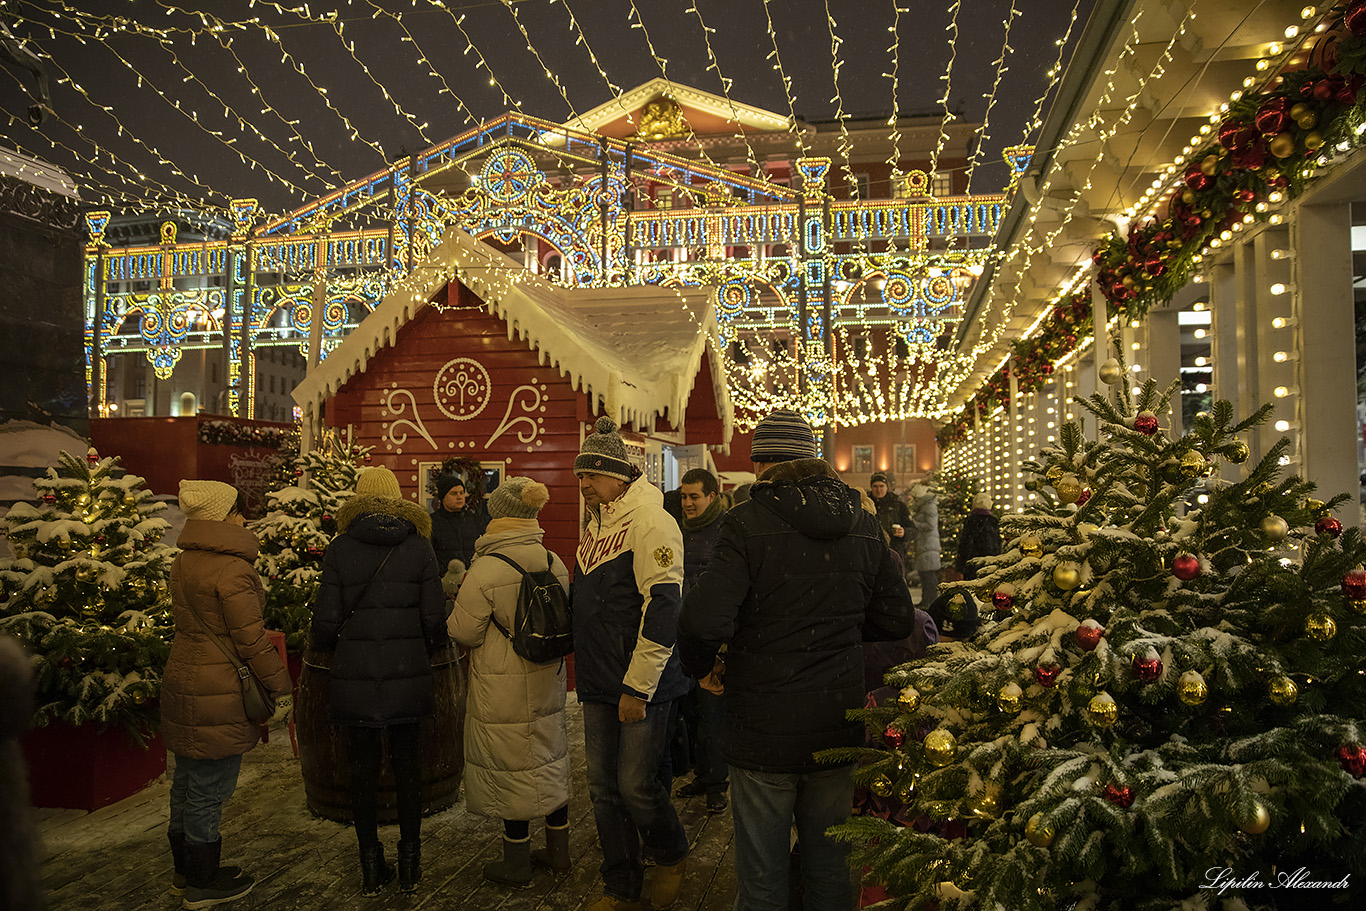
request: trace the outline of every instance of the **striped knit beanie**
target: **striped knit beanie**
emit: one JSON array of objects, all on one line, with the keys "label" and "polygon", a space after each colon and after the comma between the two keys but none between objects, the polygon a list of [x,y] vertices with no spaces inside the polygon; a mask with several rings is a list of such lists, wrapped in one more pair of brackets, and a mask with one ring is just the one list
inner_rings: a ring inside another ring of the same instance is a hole
[{"label": "striped knit beanie", "polygon": [[594,432],[586,437],[572,469],[576,475],[587,472],[616,478],[629,482],[639,477],[640,472],[629,460],[622,438],[617,431],[617,425],[605,415],[597,419]]},{"label": "striped knit beanie", "polygon": [[780,408],[761,420],[754,430],[751,447],[751,462],[774,463],[794,460],[819,458],[820,454],[813,430],[808,422],[798,412]]}]

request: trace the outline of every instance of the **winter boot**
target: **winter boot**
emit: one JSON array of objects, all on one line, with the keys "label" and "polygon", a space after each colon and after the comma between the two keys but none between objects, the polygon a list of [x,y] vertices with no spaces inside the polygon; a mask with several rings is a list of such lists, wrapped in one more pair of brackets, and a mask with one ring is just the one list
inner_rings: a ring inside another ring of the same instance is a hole
[{"label": "winter boot", "polygon": [[546,842],[547,846],[545,850],[535,850],[531,852],[531,860],[534,865],[547,867],[557,875],[565,875],[571,870],[571,864],[569,853],[569,837],[568,826],[546,826]]},{"label": "winter boot", "polygon": [[416,891],[417,885],[421,878],[421,841],[415,840],[400,840],[397,847],[400,892],[411,893]]},{"label": "winter boot", "polygon": [[653,873],[653,881],[650,888],[649,898],[651,907],[657,909],[667,908],[677,899],[682,887],[686,863],[686,858],[671,866],[661,865],[655,867]]},{"label": "winter boot", "polygon": [[236,900],[250,893],[254,885],[254,879],[234,868],[220,867],[222,840],[205,844],[184,843],[185,869],[187,883],[181,907],[187,909],[206,908]]},{"label": "winter boot", "polygon": [[484,865],[483,874],[486,880],[519,888],[523,888],[529,885],[532,880],[530,838],[510,839],[504,836],[503,843],[503,860]]},{"label": "winter boot", "polygon": [[382,845],[377,844],[372,846],[360,848],[360,860],[363,879],[362,895],[369,897],[378,895],[384,885],[392,881],[395,875],[394,869],[386,863]]},{"label": "winter boot", "polygon": [[[185,837],[183,832],[168,833],[168,839],[170,843],[174,867],[173,879],[170,891],[173,895],[183,895],[187,886],[185,850]],[[241,868],[234,865],[222,865],[219,869],[231,877],[235,877],[241,873]]]}]

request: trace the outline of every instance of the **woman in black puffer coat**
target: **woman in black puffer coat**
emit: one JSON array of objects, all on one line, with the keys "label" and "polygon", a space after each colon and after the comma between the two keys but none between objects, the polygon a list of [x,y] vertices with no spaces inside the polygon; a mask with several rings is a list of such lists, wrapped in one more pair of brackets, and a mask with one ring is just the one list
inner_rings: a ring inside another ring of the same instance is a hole
[{"label": "woman in black puffer coat", "polygon": [[418,753],[419,721],[436,713],[430,656],[448,643],[437,561],[429,539],[431,526],[427,512],[403,499],[397,477],[386,468],[372,468],[360,474],[355,495],[338,510],[339,534],[327,548],[311,631],[312,648],[334,652],[330,673],[332,720],[346,729],[354,820],[360,850],[364,895],[375,895],[393,877],[377,835],[377,793],[382,735],[388,729],[390,763],[396,781],[400,836],[398,851],[400,886],[404,892],[414,891],[420,875],[421,786]]}]

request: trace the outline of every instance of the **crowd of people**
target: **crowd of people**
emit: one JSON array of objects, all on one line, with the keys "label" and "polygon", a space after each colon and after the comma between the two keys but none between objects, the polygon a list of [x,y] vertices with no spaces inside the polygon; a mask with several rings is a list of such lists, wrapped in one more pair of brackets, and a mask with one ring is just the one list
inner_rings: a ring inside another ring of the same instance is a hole
[{"label": "crowd of people", "polygon": [[[779,410],[757,424],[750,453],[756,479],[739,497],[723,495],[715,475],[699,468],[684,474],[671,512],[660,489],[641,476],[612,420],[601,418],[572,465],[586,510],[573,572],[545,546],[538,516],[550,498],[544,483],[508,477],[480,504],[469,503],[462,478],[441,479],[433,514],[404,499],[397,478],[386,468],[367,469],[337,517],[339,533],[326,550],[310,636],[311,648],[330,652],[330,718],[344,733],[363,894],[376,895],[397,876],[400,890],[415,891],[421,879],[420,722],[435,713],[431,658],[453,642],[468,650],[464,791],[468,810],[503,822],[503,855],[483,868],[486,880],[510,887],[527,886],[539,865],[561,875],[569,870],[570,777],[565,662],[526,658],[528,583],[559,589],[572,630],[578,701],[582,709],[589,798],[601,853],[601,893],[591,911],[622,911],[673,904],[687,877],[689,842],[671,797],[703,797],[707,813],[733,813],[738,909],[786,911],[795,828],[803,904],[810,910],[854,907],[846,847],[824,833],[854,811],[852,766],[819,762],[816,752],[861,743],[865,732],[846,712],[863,704],[888,667],[923,654],[941,632],[932,620],[940,571],[938,516],[933,491],[917,484],[903,502],[878,473],[866,493],[851,487],[821,458],[814,431],[799,413]],[[171,577],[176,631],[162,695],[165,740],[176,757],[168,834],[184,908],[206,908],[244,896],[254,885],[248,873],[222,863],[218,821],[260,728],[243,707],[242,676],[248,671],[275,700],[275,721],[292,712],[290,677],[264,630],[254,535],[243,526],[239,492],[217,481],[185,481],[180,498],[188,519]],[[378,833],[376,799],[382,744],[387,744],[398,802],[397,872],[388,864]],[[543,819],[546,845],[533,851],[530,826]],[[989,531],[976,522],[979,549],[990,550]],[[907,578],[918,580],[923,610],[914,605]],[[692,779],[673,792],[673,777],[691,771]]]}]

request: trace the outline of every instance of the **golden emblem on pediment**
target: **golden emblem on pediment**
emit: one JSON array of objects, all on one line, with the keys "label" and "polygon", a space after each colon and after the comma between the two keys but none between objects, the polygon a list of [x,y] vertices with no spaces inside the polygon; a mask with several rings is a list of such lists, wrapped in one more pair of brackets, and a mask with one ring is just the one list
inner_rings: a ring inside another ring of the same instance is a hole
[{"label": "golden emblem on pediment", "polygon": [[689,126],[678,103],[671,98],[660,98],[647,104],[640,116],[640,122],[635,138],[643,140],[663,140],[685,136],[689,131]]}]

